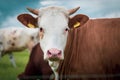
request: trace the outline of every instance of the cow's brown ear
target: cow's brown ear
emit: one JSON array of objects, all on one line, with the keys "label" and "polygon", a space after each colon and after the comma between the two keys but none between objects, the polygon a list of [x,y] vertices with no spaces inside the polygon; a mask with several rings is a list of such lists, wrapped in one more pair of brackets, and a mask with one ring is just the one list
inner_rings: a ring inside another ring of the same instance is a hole
[{"label": "cow's brown ear", "polygon": [[74,17],[70,18],[69,23],[69,27],[72,28],[77,28],[85,24],[89,19],[89,17],[85,15],[81,14],[77,14],[79,15],[75,15]]},{"label": "cow's brown ear", "polygon": [[37,28],[37,18],[34,18],[32,15],[28,14],[20,14],[17,18],[22,24],[29,28]]}]

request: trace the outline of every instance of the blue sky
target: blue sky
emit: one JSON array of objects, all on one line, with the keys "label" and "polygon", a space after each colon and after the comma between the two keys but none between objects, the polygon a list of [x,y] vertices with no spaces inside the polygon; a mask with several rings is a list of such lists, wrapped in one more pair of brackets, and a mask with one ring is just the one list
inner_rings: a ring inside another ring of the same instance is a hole
[{"label": "blue sky", "polygon": [[24,27],[21,23],[17,21],[17,15],[21,14],[22,13],[29,13],[26,9],[26,7],[37,8],[44,7],[52,5],[59,6],[63,6],[69,9],[79,6],[80,6],[80,10],[78,10],[76,14],[80,13],[88,15],[91,18],[106,18],[119,17],[120,19],[120,0],[1,0],[0,3],[0,27]]}]

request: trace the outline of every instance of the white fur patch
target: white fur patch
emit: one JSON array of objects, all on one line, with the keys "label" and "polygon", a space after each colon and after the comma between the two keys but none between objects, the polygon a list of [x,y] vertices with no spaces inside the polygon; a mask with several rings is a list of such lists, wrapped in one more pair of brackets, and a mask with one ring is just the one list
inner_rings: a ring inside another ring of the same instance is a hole
[{"label": "white fur patch", "polygon": [[44,8],[40,9],[40,12],[38,20],[39,27],[42,27],[44,31],[43,37],[40,41],[40,44],[42,49],[44,53],[44,59],[47,59],[47,51],[52,48],[55,48],[62,51],[62,57],[64,60],[64,54],[63,54],[67,38],[67,34],[68,36],[67,32],[65,35],[64,32],[67,27],[68,29],[68,13],[66,9],[59,7],[46,7],[48,8]]},{"label": "white fur patch", "polygon": [[[4,51],[13,51],[22,50],[26,48],[27,48],[27,44],[28,44],[30,40],[31,42],[31,36],[35,37],[33,41],[35,44],[39,42],[39,38],[37,38],[38,34],[38,29],[34,29],[24,28],[11,27],[9,28],[4,28],[0,29],[0,34],[2,35],[0,35],[2,38],[2,40],[0,39],[1,40]],[[10,44],[14,43],[16,45],[13,46]]]}]

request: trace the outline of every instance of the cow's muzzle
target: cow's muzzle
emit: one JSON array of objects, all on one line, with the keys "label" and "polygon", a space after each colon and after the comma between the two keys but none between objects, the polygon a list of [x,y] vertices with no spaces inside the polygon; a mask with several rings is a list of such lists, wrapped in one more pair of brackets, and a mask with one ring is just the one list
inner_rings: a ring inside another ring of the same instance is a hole
[{"label": "cow's muzzle", "polygon": [[54,61],[61,60],[62,58],[62,51],[55,48],[51,48],[53,49],[49,49],[47,52],[47,55],[49,60]]}]

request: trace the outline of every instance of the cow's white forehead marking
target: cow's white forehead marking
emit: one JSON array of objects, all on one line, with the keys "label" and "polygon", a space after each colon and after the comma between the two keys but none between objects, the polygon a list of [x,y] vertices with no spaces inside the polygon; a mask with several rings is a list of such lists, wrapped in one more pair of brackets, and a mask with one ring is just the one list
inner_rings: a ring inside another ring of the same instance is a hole
[{"label": "cow's white forehead marking", "polygon": [[54,29],[59,29],[57,28],[62,29],[64,29],[62,28],[68,27],[68,12],[65,8],[61,7],[46,7],[48,8],[44,8],[40,9],[38,21],[39,27],[45,27],[43,28],[48,27],[46,28],[51,27],[49,28],[53,30]]},{"label": "cow's white forehead marking", "polygon": [[65,8],[59,7],[49,7],[47,8],[43,8],[39,10],[38,25],[38,26],[43,28],[44,32],[43,37],[40,41],[40,45],[44,53],[44,59],[47,59],[47,51],[52,48],[55,48],[61,51],[62,53],[62,60],[64,57],[64,49],[66,44],[67,36],[68,35],[66,31],[66,34],[64,34],[65,29],[68,28],[68,21],[69,17],[68,12]]}]

